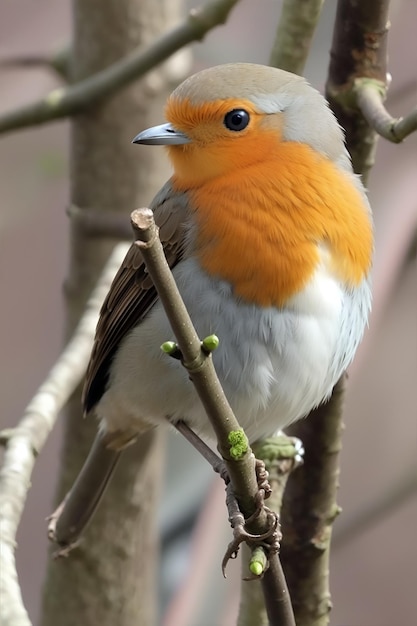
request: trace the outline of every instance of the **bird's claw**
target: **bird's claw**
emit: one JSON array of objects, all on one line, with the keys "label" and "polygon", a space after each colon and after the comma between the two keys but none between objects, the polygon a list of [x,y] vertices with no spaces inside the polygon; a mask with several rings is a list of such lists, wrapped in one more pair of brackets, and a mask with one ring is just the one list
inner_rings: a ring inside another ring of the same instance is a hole
[{"label": "bird's claw", "polygon": [[225,572],[228,561],[237,557],[239,550],[241,544],[245,542],[250,546],[259,545],[265,548],[268,554],[274,553],[279,550],[279,543],[281,536],[279,530],[278,515],[267,507],[263,507],[267,514],[268,520],[268,528],[264,533],[258,534],[251,533],[246,530],[245,526],[259,516],[260,510],[255,512],[251,517],[246,520],[240,512],[229,520],[233,529],[233,540],[229,543],[222,561],[222,572],[224,577],[226,577]]},{"label": "bird's claw", "polygon": [[255,469],[257,478],[258,486],[259,492],[258,490],[257,498],[262,498],[261,504],[257,504],[257,509],[263,505],[263,500],[268,499],[272,493],[272,489],[268,480],[269,476],[269,473],[266,469],[264,461],[260,459],[255,459]]},{"label": "bird's claw", "polygon": [[[264,505],[264,500],[271,495],[271,488],[268,481],[268,473],[265,468],[264,462],[256,459],[256,470],[259,488],[255,498],[255,511],[249,518],[245,519],[238,506],[237,501],[231,489],[230,483],[227,487],[227,501],[229,513],[229,521],[233,530],[233,538],[227,548],[222,561],[222,571],[224,578],[227,564],[230,559],[236,559],[241,543],[245,542],[251,547],[258,545],[263,546],[268,554],[274,553],[279,550],[279,544],[281,537],[279,529],[279,520],[277,514]],[[246,530],[246,526],[252,524],[259,516],[262,511],[266,512],[268,527],[264,533],[258,534],[251,533]]]}]

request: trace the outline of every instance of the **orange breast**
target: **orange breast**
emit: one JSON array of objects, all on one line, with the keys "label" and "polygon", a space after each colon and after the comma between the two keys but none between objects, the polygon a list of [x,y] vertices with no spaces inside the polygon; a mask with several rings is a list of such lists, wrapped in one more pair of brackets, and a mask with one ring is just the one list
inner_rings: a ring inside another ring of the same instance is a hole
[{"label": "orange breast", "polygon": [[237,296],[262,306],[281,306],[308,283],[320,261],[319,245],[325,246],[330,254],[330,270],[345,284],[353,287],[359,283],[370,269],[372,252],[372,229],[369,216],[362,196],[347,177],[329,161],[306,145],[281,141],[270,153],[268,159],[242,168],[236,167],[223,176],[217,176],[192,188],[183,180],[174,175],[172,184],[190,195],[198,227],[196,250],[203,268],[208,272],[231,283]]}]

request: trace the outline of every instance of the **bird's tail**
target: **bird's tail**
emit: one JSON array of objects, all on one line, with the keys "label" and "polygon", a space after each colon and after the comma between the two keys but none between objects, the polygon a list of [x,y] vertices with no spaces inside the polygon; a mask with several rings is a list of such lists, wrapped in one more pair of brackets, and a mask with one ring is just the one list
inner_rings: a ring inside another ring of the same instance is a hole
[{"label": "bird's tail", "polygon": [[72,488],[63,501],[49,519],[48,532],[49,538],[61,547],[57,554],[62,555],[68,553],[77,543],[79,537],[91,519],[98,505],[120,457],[122,451],[108,448],[105,435],[98,433],[95,439],[88,456]]}]

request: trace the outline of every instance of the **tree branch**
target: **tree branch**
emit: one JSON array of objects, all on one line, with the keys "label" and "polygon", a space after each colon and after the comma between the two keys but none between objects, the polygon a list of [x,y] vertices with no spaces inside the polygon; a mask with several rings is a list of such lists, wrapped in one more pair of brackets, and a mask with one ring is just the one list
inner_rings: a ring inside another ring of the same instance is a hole
[{"label": "tree branch", "polygon": [[373,80],[365,79],[356,79],[355,86],[358,105],[363,115],[371,128],[375,130],[379,135],[394,143],[400,143],[409,135],[417,130],[417,108],[405,117],[395,118],[390,115],[383,104],[386,92],[385,85]]},{"label": "tree branch", "polygon": [[373,164],[378,134],[391,142],[398,143],[417,130],[417,108],[402,118],[393,118],[383,105],[388,87],[387,60],[387,51],[389,0],[375,0],[359,3],[354,0],[339,0],[335,25],[327,85],[326,89],[328,99],[341,125],[346,130],[346,138],[355,172],[360,173],[365,181]]},{"label": "tree branch", "polygon": [[301,75],[303,74],[304,69],[310,49],[312,40],[320,15],[324,0],[284,0],[273,46],[270,54],[269,65]]},{"label": "tree branch", "polygon": [[0,507],[1,517],[0,540],[0,623],[10,626],[28,626],[30,622],[23,604],[17,576],[14,553],[16,545],[16,534],[30,485],[30,479],[35,461],[55,423],[58,414],[83,376],[89,359],[100,307],[109,289],[111,282],[125,255],[127,248],[127,244],[119,244],[114,250],[90,299],[85,312],[68,344],[27,408],[18,426],[9,432],[5,442],[6,447],[2,468],[0,472]]},{"label": "tree branch", "polygon": [[239,0],[214,0],[198,9],[192,9],[184,22],[159,38],[148,47],[142,47],[98,73],[69,87],[55,89],[39,101],[9,112],[0,117],[0,134],[21,128],[36,125],[77,114],[101,100],[112,95],[159,64],[181,48],[194,41],[200,41],[212,28],[225,22],[231,10]]},{"label": "tree branch", "polygon": [[327,98],[341,125],[344,129],[355,172],[360,173],[365,181],[370,170],[374,163],[377,135],[363,116],[358,105],[355,83],[356,79],[371,79],[387,87],[387,48],[389,0],[370,0],[366,2],[356,2],[356,0],[339,0],[338,2],[326,91]]},{"label": "tree branch", "polygon": [[290,476],[284,498],[281,519],[283,535],[281,551],[281,559],[287,579],[296,619],[297,626],[326,626],[328,622],[331,605],[329,590],[329,559],[332,524],[339,511],[336,501],[339,472],[339,455],[341,448],[342,416],[345,376],[335,386],[331,399],[310,413],[307,419],[299,421],[286,430],[292,435],[300,438],[305,447],[304,465]]},{"label": "tree branch", "polygon": [[[138,209],[131,214],[132,225],[148,271],[156,288],[177,340],[182,357],[182,363],[187,370],[205,409],[216,436],[219,451],[225,463],[231,483],[241,511],[246,519],[256,514],[248,529],[251,533],[260,534],[270,530],[270,516],[264,507],[258,509],[257,498],[259,489],[255,469],[255,460],[246,438],[238,453],[233,448],[232,437],[237,433],[243,433],[230,407],[216,374],[211,358],[204,350],[179,293],[174,279],[167,263],[154,221],[152,212],[148,209]],[[291,605],[281,566],[276,551],[269,554],[269,566],[262,580],[265,602],[270,623],[285,626],[295,626]]]}]

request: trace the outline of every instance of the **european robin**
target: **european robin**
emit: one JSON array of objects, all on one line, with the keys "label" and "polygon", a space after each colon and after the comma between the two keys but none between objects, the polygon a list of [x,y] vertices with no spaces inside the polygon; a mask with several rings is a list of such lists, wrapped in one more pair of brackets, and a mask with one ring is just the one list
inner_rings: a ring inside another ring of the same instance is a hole
[{"label": "european robin", "polygon": [[[139,132],[133,143],[166,145],[174,174],[150,203],[173,274],[200,338],[214,333],[220,337],[220,346],[213,354],[214,365],[228,400],[251,442],[271,434],[305,415],[329,396],[335,384],[352,360],[366,325],[371,302],[369,278],[373,246],[371,211],[362,183],[352,170],[350,159],[345,147],[343,133],[324,98],[301,77],[270,67],[240,63],[209,68],[186,79],[169,97],[165,112],[167,123]],[[115,278],[102,309],[84,389],[84,411],[97,415],[108,448],[119,450],[133,437],[167,420],[183,420],[204,438],[212,438],[211,425],[182,363],[163,354],[159,346],[173,335],[170,326],[152,283],[146,273],[139,248],[132,246]]]}]

